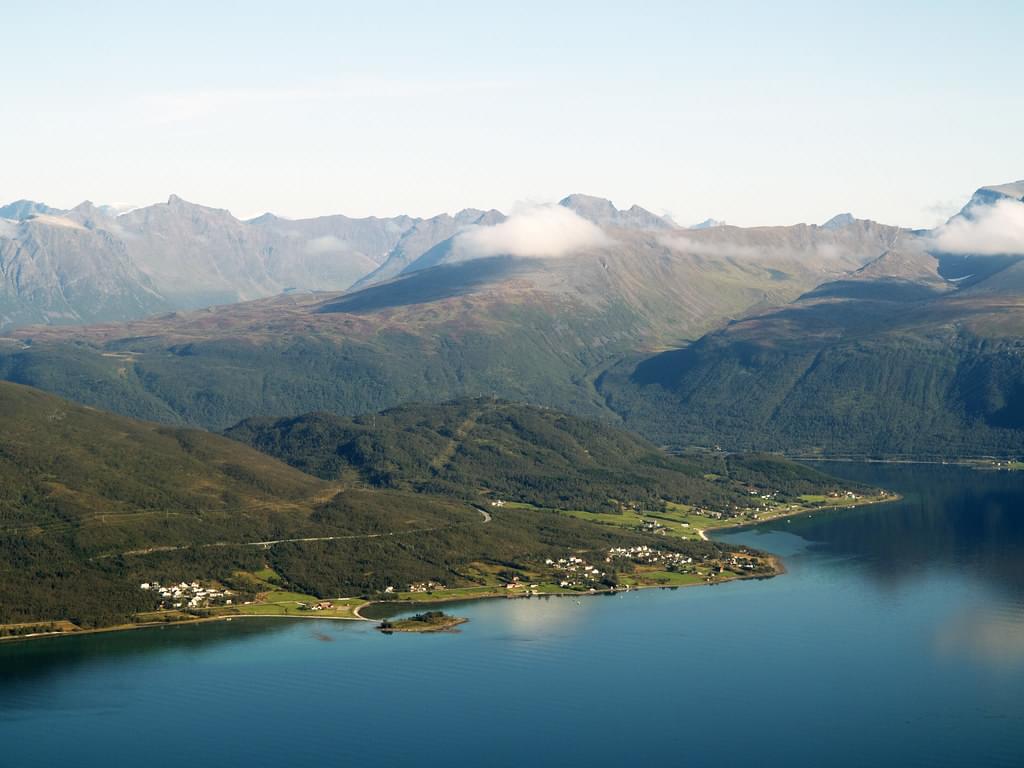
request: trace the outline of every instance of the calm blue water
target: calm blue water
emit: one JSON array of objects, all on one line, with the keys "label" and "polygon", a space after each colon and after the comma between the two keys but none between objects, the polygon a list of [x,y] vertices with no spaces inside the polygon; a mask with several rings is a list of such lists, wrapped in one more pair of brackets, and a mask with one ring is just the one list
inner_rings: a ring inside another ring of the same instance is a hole
[{"label": "calm blue water", "polygon": [[1024,475],[992,474],[946,468],[828,465],[833,472],[884,484],[908,495],[904,502],[783,522],[728,537],[783,554],[790,572],[772,580],[584,599],[493,600],[459,607],[471,620],[458,635],[379,635],[368,625],[305,621],[259,620],[0,645],[0,766],[49,766],[67,762],[80,766],[312,766],[377,765],[558,766],[634,764],[744,766],[1024,766]]}]

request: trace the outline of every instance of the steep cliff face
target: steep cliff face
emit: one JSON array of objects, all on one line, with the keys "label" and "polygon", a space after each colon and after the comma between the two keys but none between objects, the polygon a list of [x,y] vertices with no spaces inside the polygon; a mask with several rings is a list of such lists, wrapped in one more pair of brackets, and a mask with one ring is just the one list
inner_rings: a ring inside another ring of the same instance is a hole
[{"label": "steep cliff face", "polygon": [[107,231],[88,228],[71,216],[59,212],[55,214],[34,214],[21,221],[0,220],[0,328],[37,323],[56,324],[127,320],[166,310],[172,306],[131,259],[123,241]]}]

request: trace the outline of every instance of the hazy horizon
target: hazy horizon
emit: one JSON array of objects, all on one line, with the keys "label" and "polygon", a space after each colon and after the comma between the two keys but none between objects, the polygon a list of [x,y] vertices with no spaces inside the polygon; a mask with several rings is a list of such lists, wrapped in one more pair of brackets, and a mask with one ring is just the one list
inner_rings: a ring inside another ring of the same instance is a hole
[{"label": "hazy horizon", "polygon": [[13,73],[31,63],[32,76],[8,83],[0,139],[8,150],[0,200],[35,199],[63,209],[83,202],[138,206],[166,200],[170,193],[250,219],[267,211],[295,219],[341,212],[351,216],[434,215],[470,207],[511,211],[525,203],[550,202],[576,191],[608,198],[621,208],[636,204],[688,226],[709,217],[738,225],[821,223],[840,211],[902,226],[932,227],[959,208],[976,187],[1024,178],[1024,152],[1016,132],[1024,105],[1009,97],[1024,58],[1016,39],[1024,9],[1008,1],[964,11],[952,3],[867,4],[841,11],[798,2],[769,7],[656,2],[638,12],[603,3],[520,4],[494,16],[467,2],[429,9],[407,2],[365,8],[315,3],[306,14],[281,18],[272,4],[202,6],[190,3],[159,11],[116,2],[99,9],[68,3],[8,10],[2,64]]}]

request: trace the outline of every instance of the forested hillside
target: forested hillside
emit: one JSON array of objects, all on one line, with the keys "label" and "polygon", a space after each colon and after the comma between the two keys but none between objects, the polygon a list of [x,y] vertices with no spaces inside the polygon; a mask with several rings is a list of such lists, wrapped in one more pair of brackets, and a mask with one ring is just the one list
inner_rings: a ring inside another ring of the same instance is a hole
[{"label": "forested hillside", "polygon": [[736,323],[689,346],[617,368],[604,376],[599,388],[628,426],[664,443],[721,444],[738,450],[782,450],[793,453],[893,457],[944,458],[953,456],[1012,455],[1024,451],[1024,300],[1015,288],[1019,270],[1004,259],[992,259],[991,271],[977,258],[971,261],[971,278],[954,291],[936,289],[920,281],[865,279],[826,285],[789,306]]},{"label": "forested hillside", "polygon": [[353,419],[322,413],[282,419],[249,419],[227,431],[227,435],[329,481],[356,478],[374,487],[405,489],[477,500],[496,499],[518,501],[544,507],[612,513],[630,505],[653,510],[667,501],[722,508],[748,501],[750,484],[780,492],[783,497],[837,490],[836,482],[814,470],[773,457],[700,452],[672,457],[641,438],[616,428],[549,409],[489,399],[473,399],[437,405],[411,405]]},{"label": "forested hillside", "polygon": [[[331,479],[316,478],[234,440],[196,430],[163,426],[96,411],[20,385],[0,383],[0,608],[0,624],[67,619],[84,628],[128,621],[135,612],[155,608],[155,596],[139,588],[141,582],[217,581],[243,597],[253,590],[248,574],[270,567],[279,575],[281,587],[323,596],[375,594],[391,585],[431,580],[454,586],[476,583],[482,569],[541,562],[555,552],[594,552],[653,541],[648,535],[543,511],[492,509],[489,520],[465,501],[478,498],[476,487],[459,488],[458,482],[475,483],[490,465],[468,462],[466,475],[444,474],[436,484],[405,481],[421,475],[423,457],[444,464],[447,442],[428,435],[417,423],[436,424],[480,412],[482,425],[489,421],[482,406],[459,406],[448,416],[427,410],[420,416],[410,407],[381,435],[354,436],[364,459],[348,473],[334,471],[329,463],[308,466]],[[551,431],[531,459],[529,432],[508,447],[525,452],[519,465],[502,480],[526,488],[548,488],[553,476],[544,470],[545,460],[594,450],[586,473],[570,479],[570,489],[585,475],[600,481],[600,462],[612,460],[603,428],[578,426],[563,436],[556,425],[563,418],[551,412],[514,414],[493,415],[494,422],[526,430],[550,421]],[[669,480],[680,472],[671,459],[655,460],[656,451],[631,437],[613,444],[632,453],[610,465],[611,484],[659,477],[665,488],[684,493],[688,477],[676,489]],[[700,557],[719,552],[717,544],[673,539],[658,546]]]}]

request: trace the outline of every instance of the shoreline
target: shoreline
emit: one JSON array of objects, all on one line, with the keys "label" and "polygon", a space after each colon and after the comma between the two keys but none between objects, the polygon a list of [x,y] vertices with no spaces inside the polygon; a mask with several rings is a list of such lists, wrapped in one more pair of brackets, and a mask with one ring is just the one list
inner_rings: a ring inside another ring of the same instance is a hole
[{"label": "shoreline", "polygon": [[[511,595],[497,592],[475,596],[442,597],[420,601],[380,601],[368,600],[352,609],[352,616],[257,614],[244,613],[202,617],[179,621],[140,622],[68,631],[44,632],[0,637],[0,645],[9,642],[27,641],[168,627],[177,627],[247,618],[304,620],[374,622],[379,620],[363,616],[360,611],[373,605],[418,606],[492,599],[524,599],[552,597],[586,597],[619,593],[647,589],[672,589],[715,586],[732,582],[774,578],[786,574],[786,568],[780,556],[767,552],[763,554],[773,567],[772,574],[739,574],[724,580],[671,585],[660,584],[630,585],[624,588],[616,587],[584,592],[572,591]],[[849,504],[831,505],[816,509],[785,512],[765,519],[720,525],[710,529],[695,529],[701,541],[712,541],[707,532],[730,531],[755,527],[786,518],[819,512],[826,512],[897,501],[903,498],[900,494],[892,494],[882,499],[854,500]],[[40,624],[56,620],[40,620]],[[334,598],[339,600],[352,598]]]},{"label": "shoreline", "polygon": [[774,572],[770,574],[748,575],[736,575],[723,581],[668,585],[662,584],[632,585],[624,587],[596,589],[592,592],[571,591],[510,595],[496,592],[477,596],[444,597],[426,601],[397,600],[393,601],[367,601],[353,610],[353,617],[337,616],[290,614],[237,614],[203,617],[179,621],[157,622],[142,622],[60,632],[48,632],[14,636],[0,637],[0,643],[38,640],[138,630],[189,626],[217,622],[229,622],[236,619],[270,619],[304,621],[330,621],[372,623],[382,621],[362,616],[360,611],[370,606],[381,605],[400,607],[404,610],[439,604],[469,602],[496,599],[514,600],[556,598],[580,598],[624,593],[650,589],[674,589],[715,586],[732,582],[775,578],[786,573],[785,566],[778,556],[766,552],[765,557],[773,566]]},{"label": "shoreline", "polygon": [[707,541],[711,540],[707,535],[708,530],[713,534],[718,531],[725,531],[752,528],[782,519],[797,517],[805,514],[809,516],[819,513],[850,509],[878,504],[884,504],[903,500],[903,495],[898,493],[889,493],[882,498],[855,499],[843,504],[829,504],[821,507],[787,511],[772,515],[768,517],[740,522],[731,522],[705,529],[695,529],[702,540]]},{"label": "shoreline", "polygon": [[[177,621],[164,621],[132,623],[93,628],[65,631],[33,633],[24,635],[15,635],[0,637],[0,645],[7,642],[28,641],[64,637],[72,637],[95,634],[122,632],[135,630],[190,626],[214,622],[228,622],[238,619],[280,619],[304,621],[309,620],[329,621],[368,622],[375,621],[361,616],[354,618],[342,616],[335,616],[291,614],[225,614],[225,615],[202,617]],[[371,600],[358,607],[362,609],[371,604]],[[352,612],[357,613],[358,608]]]},{"label": "shoreline", "polygon": [[[947,466],[958,466],[975,469],[990,469],[985,465],[995,462],[1012,462],[1016,460],[1017,454],[1010,456],[985,456],[965,457],[949,459],[935,458],[894,457],[884,458],[871,458],[833,455],[821,456],[802,454],[792,454],[782,453],[781,456],[792,461],[801,462],[815,462],[871,464],[922,465]],[[1006,472],[1013,469],[1001,468]]]}]

